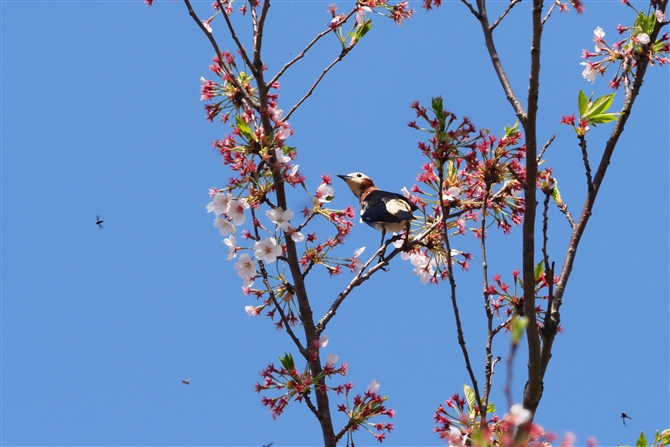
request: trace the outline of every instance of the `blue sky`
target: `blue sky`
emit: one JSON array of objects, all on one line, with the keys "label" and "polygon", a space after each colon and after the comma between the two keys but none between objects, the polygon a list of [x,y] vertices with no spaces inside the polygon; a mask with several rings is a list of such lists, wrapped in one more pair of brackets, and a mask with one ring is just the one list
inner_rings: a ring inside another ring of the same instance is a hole
[{"label": "blue sky", "polygon": [[[230,174],[209,143],[229,132],[227,126],[206,123],[199,96],[200,76],[207,77],[213,51],[180,2],[159,1],[150,9],[141,2],[2,1],[2,445],[319,445],[318,425],[306,408],[295,403],[275,422],[252,389],[262,368],[293,348],[286,334],[276,332],[268,318],[248,318],[243,307],[255,302],[240,293],[241,282],[206,209],[208,187],[223,187]],[[536,422],[555,433],[575,432],[579,446],[591,435],[602,445],[633,444],[640,432],[668,428],[668,268],[668,67],[652,67],[617,149],[579,252],[561,312],[565,332],[557,338]],[[376,16],[373,29],[291,118],[300,167],[312,191],[320,184],[319,175],[363,171],[388,191],[412,185],[423,161],[415,144],[425,136],[404,124],[415,117],[409,103],[442,94],[448,109],[495,133],[516,121],[484,53],[479,25],[460,2],[446,2],[442,8],[427,14],[415,0],[416,15],[400,26]],[[422,286],[409,263],[395,259],[389,272],[376,275],[347,298],[328,328],[328,348],[351,367],[349,378],[361,392],[375,378],[397,414],[396,428],[384,445],[441,445],[433,431],[432,411],[467,382],[445,286]],[[581,78],[580,50],[592,47],[593,30],[600,25],[613,40],[616,25],[633,23],[633,11],[615,2],[586,2],[587,14],[555,14],[548,23],[543,48],[539,140],[557,136],[547,155],[571,212],[581,209],[586,185],[574,131],[558,124],[561,116],[576,112],[577,92],[608,94],[607,80],[599,77],[593,86]],[[272,4],[265,41],[266,64],[273,74],[329,22],[328,2],[286,0]],[[502,58],[520,97],[526,91],[529,5],[520,3],[496,31]],[[481,277],[476,256],[469,271],[457,277],[467,341],[478,375],[483,371],[484,316],[481,307]],[[339,54],[337,40],[329,36],[281,79],[280,106],[286,111],[304,94],[323,68]],[[490,272],[507,275],[520,266],[520,227],[509,236],[491,235]],[[317,270],[307,282],[316,314],[322,314],[352,276],[332,278]],[[368,226],[356,225],[340,255],[347,258],[359,246],[376,247],[380,235]],[[559,214],[552,213],[550,243],[558,264],[567,244],[568,226]],[[603,125],[587,134],[593,160],[600,152],[612,126]],[[355,205],[355,198],[336,177],[334,207]],[[521,356],[514,362],[514,397],[520,402],[525,361]],[[493,402],[504,408],[504,368],[498,367]],[[217,20],[212,26],[222,48],[233,48]],[[309,201],[297,188],[289,198],[297,211]],[[242,40],[251,36],[247,22],[235,15]],[[510,344],[501,336],[493,354],[506,356]],[[476,241],[466,238],[458,248],[476,253]],[[374,445],[377,441],[360,432],[357,445]],[[204,19],[210,10],[207,1],[194,3]],[[634,418],[624,428],[619,417],[622,411]],[[93,223],[98,214],[106,221],[102,230]],[[490,4],[491,11],[504,9],[503,2]],[[343,12],[354,3],[337,2]]]}]

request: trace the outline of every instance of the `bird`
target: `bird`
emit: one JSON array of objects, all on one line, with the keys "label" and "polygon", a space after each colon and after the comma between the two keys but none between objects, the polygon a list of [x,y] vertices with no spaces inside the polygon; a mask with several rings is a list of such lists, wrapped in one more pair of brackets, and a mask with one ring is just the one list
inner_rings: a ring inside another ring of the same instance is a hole
[{"label": "bird", "polygon": [[[337,175],[347,184],[354,195],[360,200],[360,217],[361,221],[382,232],[380,248],[383,246],[385,237],[387,232],[408,231],[412,220],[415,219],[413,212],[419,208],[407,198],[400,194],[380,190],[368,176],[359,172],[355,172],[345,175]],[[383,262],[383,253],[380,258]]]},{"label": "bird", "polygon": [[187,379],[182,379],[181,382],[186,385],[189,385],[190,383],[190,377]]},{"label": "bird", "polygon": [[621,415],[622,420],[624,427],[626,424],[625,419],[627,418],[632,420],[632,418],[625,413],[622,412]]},{"label": "bird", "polygon": [[96,225],[100,228],[102,229],[103,227],[103,225],[102,225],[104,221],[100,219],[100,216],[96,216]]}]

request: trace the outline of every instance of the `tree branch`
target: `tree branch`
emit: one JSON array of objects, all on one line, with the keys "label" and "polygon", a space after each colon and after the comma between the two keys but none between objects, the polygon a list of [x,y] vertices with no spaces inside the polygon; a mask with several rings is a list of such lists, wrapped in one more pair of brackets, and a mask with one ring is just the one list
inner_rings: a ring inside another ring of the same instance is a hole
[{"label": "tree branch", "polygon": [[503,19],[511,10],[517,3],[521,2],[521,0],[511,0],[505,10],[494,23],[494,24],[489,27],[490,31],[492,32],[500,23]]},{"label": "tree branch", "polygon": [[231,67],[226,61],[222,59],[221,52],[216,41],[211,33],[206,28],[193,9],[189,0],[183,0],[189,12],[189,14],[207,37],[215,51],[215,53],[219,61],[222,68],[229,78],[229,82],[233,84],[243,97],[244,101],[248,107],[258,110],[259,104],[251,98],[245,88],[240,84]]},{"label": "tree branch", "polygon": [[[318,34],[295,58],[284,65],[276,75],[268,82],[268,86],[270,86],[276,82],[284,73],[284,72],[299,60],[304,57],[307,51],[319,40],[324,36],[333,31],[333,30],[329,28]],[[358,10],[355,7],[345,18],[341,23],[343,24]]]},{"label": "tree branch", "polygon": [[587,181],[587,186],[589,192],[593,189],[593,184],[590,165],[589,163],[587,150],[585,137],[582,135],[578,136],[579,141],[579,145],[581,149],[582,153],[585,170]]},{"label": "tree branch", "polygon": [[254,75],[256,75],[253,71],[253,66],[243,46],[239,40],[237,36],[230,20],[221,1],[222,0],[216,0],[219,8],[221,12],[228,27],[230,33],[238,48],[243,59],[245,63],[250,69]]},{"label": "tree branch", "polygon": [[313,92],[317,86],[321,81],[325,75],[353,49],[357,43],[357,42],[342,50],[342,51],[337,58],[324,70],[322,72],[316,81],[305,95],[294,105],[286,116],[282,121],[287,121],[293,113]]}]

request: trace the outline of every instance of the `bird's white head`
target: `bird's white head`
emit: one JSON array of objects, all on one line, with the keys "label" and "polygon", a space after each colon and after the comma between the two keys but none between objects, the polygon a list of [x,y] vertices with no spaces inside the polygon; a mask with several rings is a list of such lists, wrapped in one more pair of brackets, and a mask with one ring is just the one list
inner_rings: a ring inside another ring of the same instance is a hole
[{"label": "bird's white head", "polygon": [[354,172],[346,175],[339,175],[337,176],[344,180],[351,190],[356,197],[360,199],[363,192],[370,188],[374,188],[375,186],[374,182],[366,175],[362,173],[358,172]]}]

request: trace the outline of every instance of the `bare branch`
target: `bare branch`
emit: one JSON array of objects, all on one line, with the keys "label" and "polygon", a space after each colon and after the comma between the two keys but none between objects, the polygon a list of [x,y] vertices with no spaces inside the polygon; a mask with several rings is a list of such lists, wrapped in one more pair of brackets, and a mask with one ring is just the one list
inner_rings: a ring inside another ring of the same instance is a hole
[{"label": "bare branch", "polygon": [[537,158],[538,162],[541,161],[542,157],[544,154],[546,150],[551,144],[554,140],[556,135],[554,134],[553,133],[549,140],[545,144],[541,150],[541,151]]},{"label": "bare branch", "polygon": [[492,359],[493,325],[493,313],[489,301],[490,298],[488,278],[488,267],[486,251],[486,226],[487,206],[491,189],[491,185],[487,183],[481,210],[482,217],[480,227],[481,235],[481,239],[480,243],[482,260],[482,271],[484,307],[487,319],[487,339],[485,349],[486,356],[485,367],[485,376],[484,393],[480,407],[487,408],[488,404],[488,400],[492,385],[493,365]]},{"label": "bare branch", "polygon": [[515,93],[503,67],[499,56],[496,49],[486,10],[486,5],[485,0],[477,0],[478,13],[466,0],[462,0],[463,2],[477,18],[481,26],[485,40],[485,45],[497,76],[506,95],[508,101],[512,106],[518,119],[523,123],[527,120],[526,113],[523,107]]},{"label": "bare branch", "polygon": [[[284,65],[276,75],[269,81],[267,85],[270,86],[276,82],[284,73],[284,72],[299,60],[304,57],[307,51],[319,40],[324,36],[333,31],[333,30],[329,28],[318,34],[297,56],[293,59]],[[358,10],[355,7],[345,18],[341,23],[343,24]]]},{"label": "bare branch", "polygon": [[339,62],[354,48],[357,42],[342,50],[342,51],[338,57],[323,71],[316,81],[309,90],[291,109],[283,120],[283,122],[287,121],[296,109],[310,96],[326,74]]},{"label": "bare branch", "polygon": [[579,138],[579,144],[582,152],[584,167],[585,165],[585,170],[587,181],[587,186],[589,192],[593,189],[593,180],[592,180],[590,164],[589,163],[587,150],[585,136],[581,135],[577,138]]},{"label": "bare branch", "polygon": [[[384,252],[388,246],[395,241],[395,238],[391,238],[381,247],[377,250],[361,269],[358,273],[337,297],[327,312],[321,319],[316,328],[317,334],[321,334],[332,317],[335,315],[337,310],[344,300],[353,290],[353,289],[369,279],[375,273],[387,265],[389,260],[393,258],[399,253],[403,251],[402,248],[398,248],[385,257],[385,262],[379,263],[366,272],[366,269],[378,258],[380,254]],[[441,222],[437,221],[411,241],[408,245],[409,248],[420,244],[422,240],[426,238]]]},{"label": "bare branch", "polygon": [[253,70],[253,66],[243,46],[239,40],[237,36],[230,20],[221,1],[222,0],[216,0],[219,8],[223,16],[228,27],[230,33],[238,48],[243,59],[245,63],[251,70],[254,75]]},{"label": "bare branch", "polygon": [[568,206],[563,202],[562,203],[557,205],[558,209],[565,215],[572,229],[576,228],[575,227],[575,223],[571,214],[568,210]]},{"label": "bare branch", "polygon": [[461,0],[468,8],[473,15],[479,20],[481,20],[481,16],[467,0]]},{"label": "bare branch", "polygon": [[511,0],[505,10],[495,22],[489,28],[491,32],[498,26],[503,19],[511,10],[516,4],[521,2],[521,0]]},{"label": "bare branch", "polygon": [[[476,401],[480,411],[482,422],[485,418],[486,412],[486,406],[482,406],[482,400],[477,380],[469,358],[469,354],[466,346],[456,295],[456,283],[453,272],[451,249],[448,230],[448,203],[445,203],[445,198],[442,190],[444,183],[444,168],[438,170],[439,178],[439,184],[438,195],[440,199],[440,205],[442,214],[441,219],[443,226],[442,236],[445,244],[447,258],[446,262],[450,287],[450,296],[456,324],[457,337],[471,382],[475,395]],[[484,204],[485,209],[488,192],[487,187]],[[482,237],[484,237],[483,230]]]},{"label": "bare branch", "polygon": [[542,20],[542,25],[544,25],[551,15],[557,4],[557,3],[555,0],[554,2],[543,19]]}]

